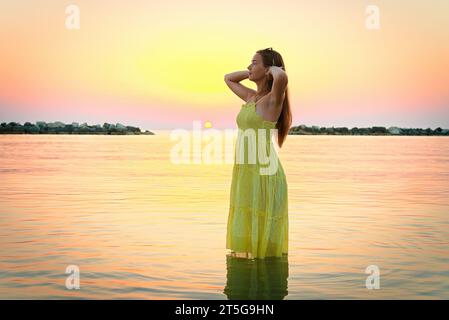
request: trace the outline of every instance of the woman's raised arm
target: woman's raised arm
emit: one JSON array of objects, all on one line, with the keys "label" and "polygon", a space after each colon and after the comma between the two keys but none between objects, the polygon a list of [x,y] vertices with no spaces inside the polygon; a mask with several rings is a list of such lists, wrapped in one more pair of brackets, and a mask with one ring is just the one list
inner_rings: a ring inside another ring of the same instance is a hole
[{"label": "woman's raised arm", "polygon": [[229,88],[238,96],[243,100],[246,102],[250,96],[256,93],[255,90],[254,90],[243,85],[239,82],[241,81],[248,78],[249,76],[249,71],[245,70],[241,71],[238,71],[227,74],[224,76],[224,80]]}]

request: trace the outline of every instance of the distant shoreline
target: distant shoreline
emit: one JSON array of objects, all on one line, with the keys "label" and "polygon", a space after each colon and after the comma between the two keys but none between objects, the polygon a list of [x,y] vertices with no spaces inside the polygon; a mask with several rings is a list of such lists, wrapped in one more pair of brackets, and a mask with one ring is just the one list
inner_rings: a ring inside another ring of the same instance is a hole
[{"label": "distant shoreline", "polygon": [[[155,133],[148,130],[142,131],[139,127],[128,126],[118,123],[114,124],[104,123],[102,126],[98,124],[94,125],[88,125],[87,123],[79,124],[75,122],[68,124],[59,121],[51,122],[37,121],[35,124],[27,122],[23,125],[18,122],[0,123],[0,134],[68,134],[111,135],[155,135]],[[350,129],[346,127],[325,127],[300,125],[291,127],[288,133],[290,135],[353,135],[376,136],[449,136],[449,129],[443,129],[439,127],[434,129],[428,128],[424,129],[420,128],[401,128],[393,126],[388,128],[380,126],[366,127],[362,128],[354,127]]]},{"label": "distant shoreline", "polygon": [[346,127],[325,127],[300,125],[291,127],[288,134],[291,135],[357,135],[380,136],[378,135],[387,136],[449,136],[449,129],[443,129],[439,127],[433,130],[430,128],[425,129],[419,128],[401,128],[392,126],[388,128],[380,126],[376,126],[363,128],[354,127],[350,129]]},{"label": "distant shoreline", "polygon": [[60,121],[52,122],[37,121],[35,124],[27,122],[23,125],[17,122],[8,122],[10,123],[2,122],[0,125],[0,134],[83,134],[106,135],[154,135],[154,133],[148,130],[142,131],[140,128],[131,126],[126,126],[119,123],[114,124],[104,123],[103,126],[98,124],[94,125],[88,125],[86,122],[80,125],[76,122],[72,122],[72,124],[66,124]]}]

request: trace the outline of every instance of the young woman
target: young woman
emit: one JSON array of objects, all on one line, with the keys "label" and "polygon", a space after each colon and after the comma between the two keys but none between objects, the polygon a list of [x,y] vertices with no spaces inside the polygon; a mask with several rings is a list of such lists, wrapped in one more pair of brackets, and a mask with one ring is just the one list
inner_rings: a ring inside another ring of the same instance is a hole
[{"label": "young woman", "polygon": [[[271,48],[256,51],[247,70],[238,71],[225,75],[225,81],[228,87],[239,97],[246,102],[242,107],[236,119],[239,130],[236,151],[240,149],[242,142],[247,138],[249,146],[253,142],[256,148],[264,148],[256,151],[252,147],[244,150],[242,157],[236,157],[233,169],[227,230],[226,248],[231,250],[231,256],[250,258],[281,257],[288,252],[288,208],[287,183],[283,168],[272,145],[272,133],[277,137],[277,146],[282,147],[291,125],[292,119],[287,87],[288,79],[282,57],[279,53]],[[260,153],[270,154],[270,161],[275,155],[276,165],[269,167],[275,170],[267,170],[266,161],[260,161]],[[257,91],[244,86],[239,82],[247,78],[257,84]],[[249,161],[255,153],[257,161]]]}]

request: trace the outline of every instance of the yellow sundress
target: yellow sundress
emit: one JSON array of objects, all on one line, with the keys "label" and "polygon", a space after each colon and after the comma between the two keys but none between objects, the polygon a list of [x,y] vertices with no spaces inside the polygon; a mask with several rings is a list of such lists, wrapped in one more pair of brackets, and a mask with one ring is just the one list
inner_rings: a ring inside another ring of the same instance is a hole
[{"label": "yellow sundress", "polygon": [[[288,252],[288,206],[287,183],[284,171],[278,156],[277,150],[276,126],[276,122],[268,121],[256,113],[256,102],[248,102],[243,105],[236,119],[238,130],[231,184],[229,212],[227,226],[226,248],[231,250],[232,254],[244,254],[249,258],[281,257]],[[266,157],[259,156],[265,152]]]}]

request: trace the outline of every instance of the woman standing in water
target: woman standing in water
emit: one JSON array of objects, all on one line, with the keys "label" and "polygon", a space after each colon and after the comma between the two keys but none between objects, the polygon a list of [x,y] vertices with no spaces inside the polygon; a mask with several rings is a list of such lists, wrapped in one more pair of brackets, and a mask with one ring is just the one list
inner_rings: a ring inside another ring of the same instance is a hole
[{"label": "woman standing in water", "polygon": [[[231,250],[231,255],[239,257],[253,258],[280,257],[284,254],[288,254],[288,206],[287,183],[283,168],[273,147],[272,132],[277,138],[275,142],[281,148],[291,126],[292,119],[287,87],[288,80],[283,59],[279,53],[271,48],[256,51],[247,70],[238,71],[225,75],[225,82],[232,91],[245,102],[237,116],[238,133],[236,151],[240,151],[239,162],[236,155],[232,176],[229,213],[227,227],[226,248]],[[265,152],[271,158],[275,156],[276,163],[275,170],[264,171],[266,161],[260,161],[260,154]],[[256,83],[257,91],[240,84],[245,78]],[[248,138],[248,147],[241,153],[241,148],[244,138]],[[255,163],[249,160],[254,154],[256,159]],[[247,163],[241,159],[248,159]],[[266,149],[261,151],[256,148]]]}]

